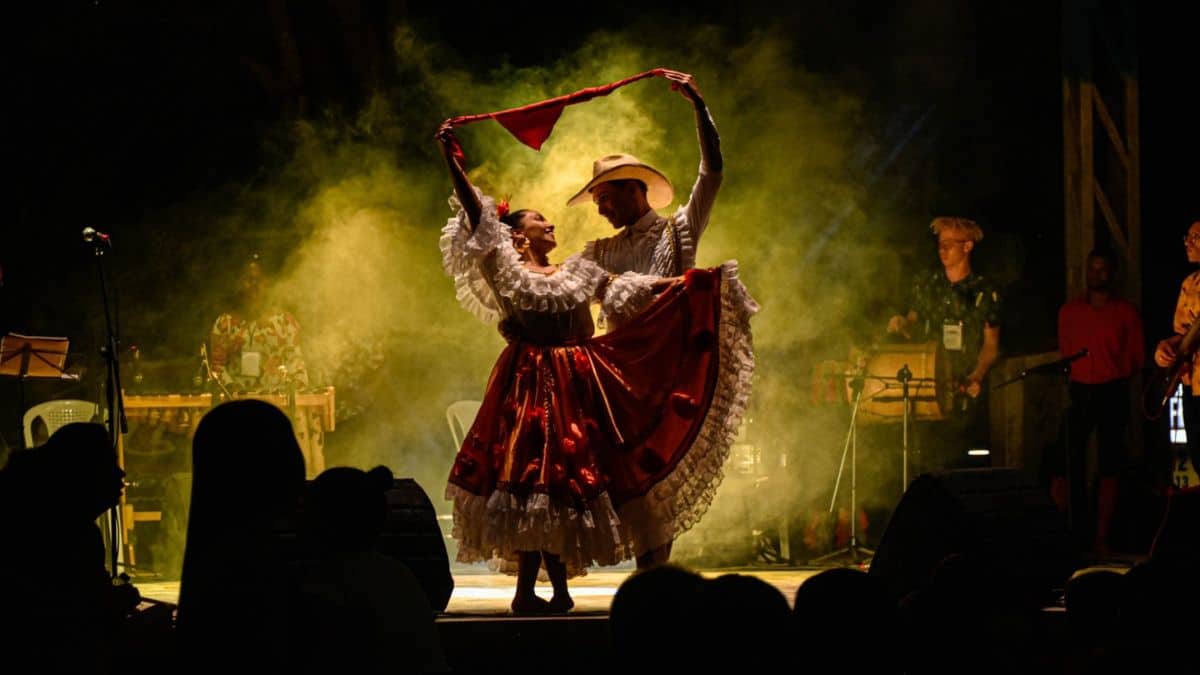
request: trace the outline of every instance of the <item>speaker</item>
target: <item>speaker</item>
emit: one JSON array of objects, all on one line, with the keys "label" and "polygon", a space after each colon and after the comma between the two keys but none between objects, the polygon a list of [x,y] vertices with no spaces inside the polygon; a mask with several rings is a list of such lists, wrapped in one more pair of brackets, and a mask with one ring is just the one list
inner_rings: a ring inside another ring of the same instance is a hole
[{"label": "speaker", "polygon": [[443,611],[448,604],[454,585],[442,532],[437,520],[435,510],[428,496],[414,479],[395,479],[392,489],[387,492],[388,517],[377,544],[377,551],[404,562],[416,576],[425,592],[434,611]]},{"label": "speaker", "polygon": [[976,555],[1001,573],[1036,592],[1048,593],[1063,586],[1080,562],[1064,520],[1051,501],[1048,491],[1016,468],[961,469],[919,476],[912,482],[891,516],[869,567],[869,574],[882,579],[895,600],[925,585],[940,562],[951,554]]}]

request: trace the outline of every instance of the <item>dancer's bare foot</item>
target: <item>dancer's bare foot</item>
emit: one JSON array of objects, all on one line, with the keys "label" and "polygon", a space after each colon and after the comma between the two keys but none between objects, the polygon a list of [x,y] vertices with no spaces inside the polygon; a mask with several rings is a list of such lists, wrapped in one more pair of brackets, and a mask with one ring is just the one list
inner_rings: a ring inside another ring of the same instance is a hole
[{"label": "dancer's bare foot", "polygon": [[512,613],[517,615],[530,614],[544,614],[553,612],[550,602],[534,594],[524,595],[520,595],[515,596],[510,606]]},{"label": "dancer's bare foot", "polygon": [[565,595],[554,595],[548,603],[550,612],[555,613],[567,613],[573,608],[575,604],[570,596]]}]

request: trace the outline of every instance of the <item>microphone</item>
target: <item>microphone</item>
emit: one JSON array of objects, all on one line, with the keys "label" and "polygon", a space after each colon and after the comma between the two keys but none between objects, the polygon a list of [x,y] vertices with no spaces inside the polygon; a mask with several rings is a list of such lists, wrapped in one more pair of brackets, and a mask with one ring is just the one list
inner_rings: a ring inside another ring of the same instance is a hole
[{"label": "microphone", "polygon": [[103,246],[111,248],[111,240],[108,234],[99,231],[89,226],[82,229],[82,236],[84,241],[98,247]]},{"label": "microphone", "polygon": [[1022,374],[1039,374],[1060,372],[1064,373],[1069,372],[1068,366],[1073,362],[1080,359],[1089,354],[1089,349],[1083,348],[1079,352],[1063,358],[1056,361],[1040,365],[1028,369]]}]

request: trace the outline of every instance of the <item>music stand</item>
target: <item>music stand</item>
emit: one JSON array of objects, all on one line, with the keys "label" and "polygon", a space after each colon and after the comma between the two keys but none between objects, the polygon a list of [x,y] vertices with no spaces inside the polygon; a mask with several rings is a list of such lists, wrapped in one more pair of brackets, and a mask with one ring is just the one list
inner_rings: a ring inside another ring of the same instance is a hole
[{"label": "music stand", "polygon": [[69,343],[66,337],[29,336],[13,333],[0,337],[0,376],[17,377],[19,386],[18,428],[23,427],[24,422],[23,417],[25,409],[25,379],[33,378],[79,379],[64,372]]},{"label": "music stand", "polygon": [[[850,385],[854,395],[848,431],[831,500],[830,514],[836,514],[836,502],[843,472],[845,467],[848,452],[851,458],[850,503],[849,524],[850,530],[847,547],[816,558],[813,562],[817,564],[847,556],[852,566],[874,555],[874,551],[858,545],[857,532],[857,498],[856,453],[856,433],[857,415],[860,405],[865,384],[865,375],[860,370],[855,372]],[[835,530],[837,520],[834,516]]]},{"label": "music stand", "polygon": [[880,402],[902,402],[902,486],[901,493],[907,490],[910,464],[910,429],[913,417],[913,406],[915,402],[922,401],[938,400],[936,389],[933,398],[912,395],[910,385],[915,384],[919,393],[923,385],[928,384],[936,387],[936,378],[914,378],[908,363],[904,363],[894,378],[875,376],[871,379],[884,382],[884,391],[897,387],[890,382],[898,382],[902,393],[900,397],[873,395],[873,400]]}]

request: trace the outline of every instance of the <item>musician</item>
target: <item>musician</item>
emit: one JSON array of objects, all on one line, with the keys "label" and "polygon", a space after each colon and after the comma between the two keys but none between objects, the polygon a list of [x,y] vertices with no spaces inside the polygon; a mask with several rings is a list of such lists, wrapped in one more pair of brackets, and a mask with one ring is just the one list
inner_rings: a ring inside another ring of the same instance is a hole
[{"label": "musician", "polygon": [[259,256],[255,255],[242,267],[238,285],[236,308],[219,316],[214,323],[210,334],[211,366],[213,372],[227,388],[236,391],[280,392],[290,387],[303,388],[308,387],[308,377],[300,342],[300,324],[290,313],[276,306],[269,293],[269,280]]},{"label": "musician", "polygon": [[887,332],[918,342],[936,341],[949,378],[949,388],[953,395],[945,404],[945,420],[926,429],[924,441],[918,445],[918,467],[923,471],[961,467],[966,464],[968,448],[989,446],[985,396],[983,382],[999,354],[1001,298],[998,288],[989,280],[971,268],[971,253],[983,238],[983,230],[975,221],[959,217],[936,217],[929,227],[937,238],[938,253],[942,268],[918,275],[913,286],[907,314],[890,317]]},{"label": "musician", "polygon": [[[1173,322],[1174,335],[1159,342],[1154,353],[1156,365],[1167,369],[1175,363],[1182,338],[1200,314],[1200,269],[1189,275],[1182,283]],[[1191,372],[1185,370],[1184,381],[1183,410],[1189,456],[1194,465],[1200,458],[1200,387],[1200,379],[1193,376]],[[1183,240],[1189,263],[1200,263],[1200,220],[1196,220],[1191,225]],[[1192,358],[1194,370],[1195,354]]]},{"label": "musician", "polygon": [[[1059,350],[1065,359],[1087,349],[1085,356],[1071,363],[1069,388],[1071,405],[1068,420],[1069,455],[1065,458],[1058,453],[1050,458],[1053,474],[1051,492],[1059,509],[1066,512],[1068,494],[1076,533],[1085,536],[1092,530],[1095,551],[1102,554],[1108,551],[1107,536],[1115,505],[1118,473],[1122,467],[1124,441],[1130,413],[1130,377],[1142,368],[1144,360],[1144,340],[1141,319],[1134,304],[1113,295],[1112,279],[1116,264],[1115,256],[1108,250],[1093,250],[1088,256],[1086,270],[1086,294],[1069,301],[1060,308],[1058,319]],[[1098,457],[1094,529],[1083,524],[1089,522],[1085,462],[1087,442],[1093,429],[1097,431]]]},{"label": "musician", "polygon": [[[1177,577],[1177,586],[1192,591],[1191,597],[1195,597],[1195,571],[1200,563],[1200,545],[1196,536],[1196,524],[1200,519],[1200,486],[1176,487],[1170,492],[1167,506],[1151,547],[1150,559],[1158,568],[1172,570]],[[1193,327],[1200,312],[1200,271],[1195,271],[1182,282],[1174,318],[1174,335],[1159,342],[1155,351],[1155,363],[1161,367],[1170,368],[1179,359],[1184,336]],[[1194,373],[1197,351],[1193,343],[1186,358],[1191,361],[1190,368],[1184,370],[1183,411],[1189,457],[1194,467],[1200,458],[1200,379]],[[1200,218],[1192,222],[1183,240],[1189,263],[1200,263]]]}]

